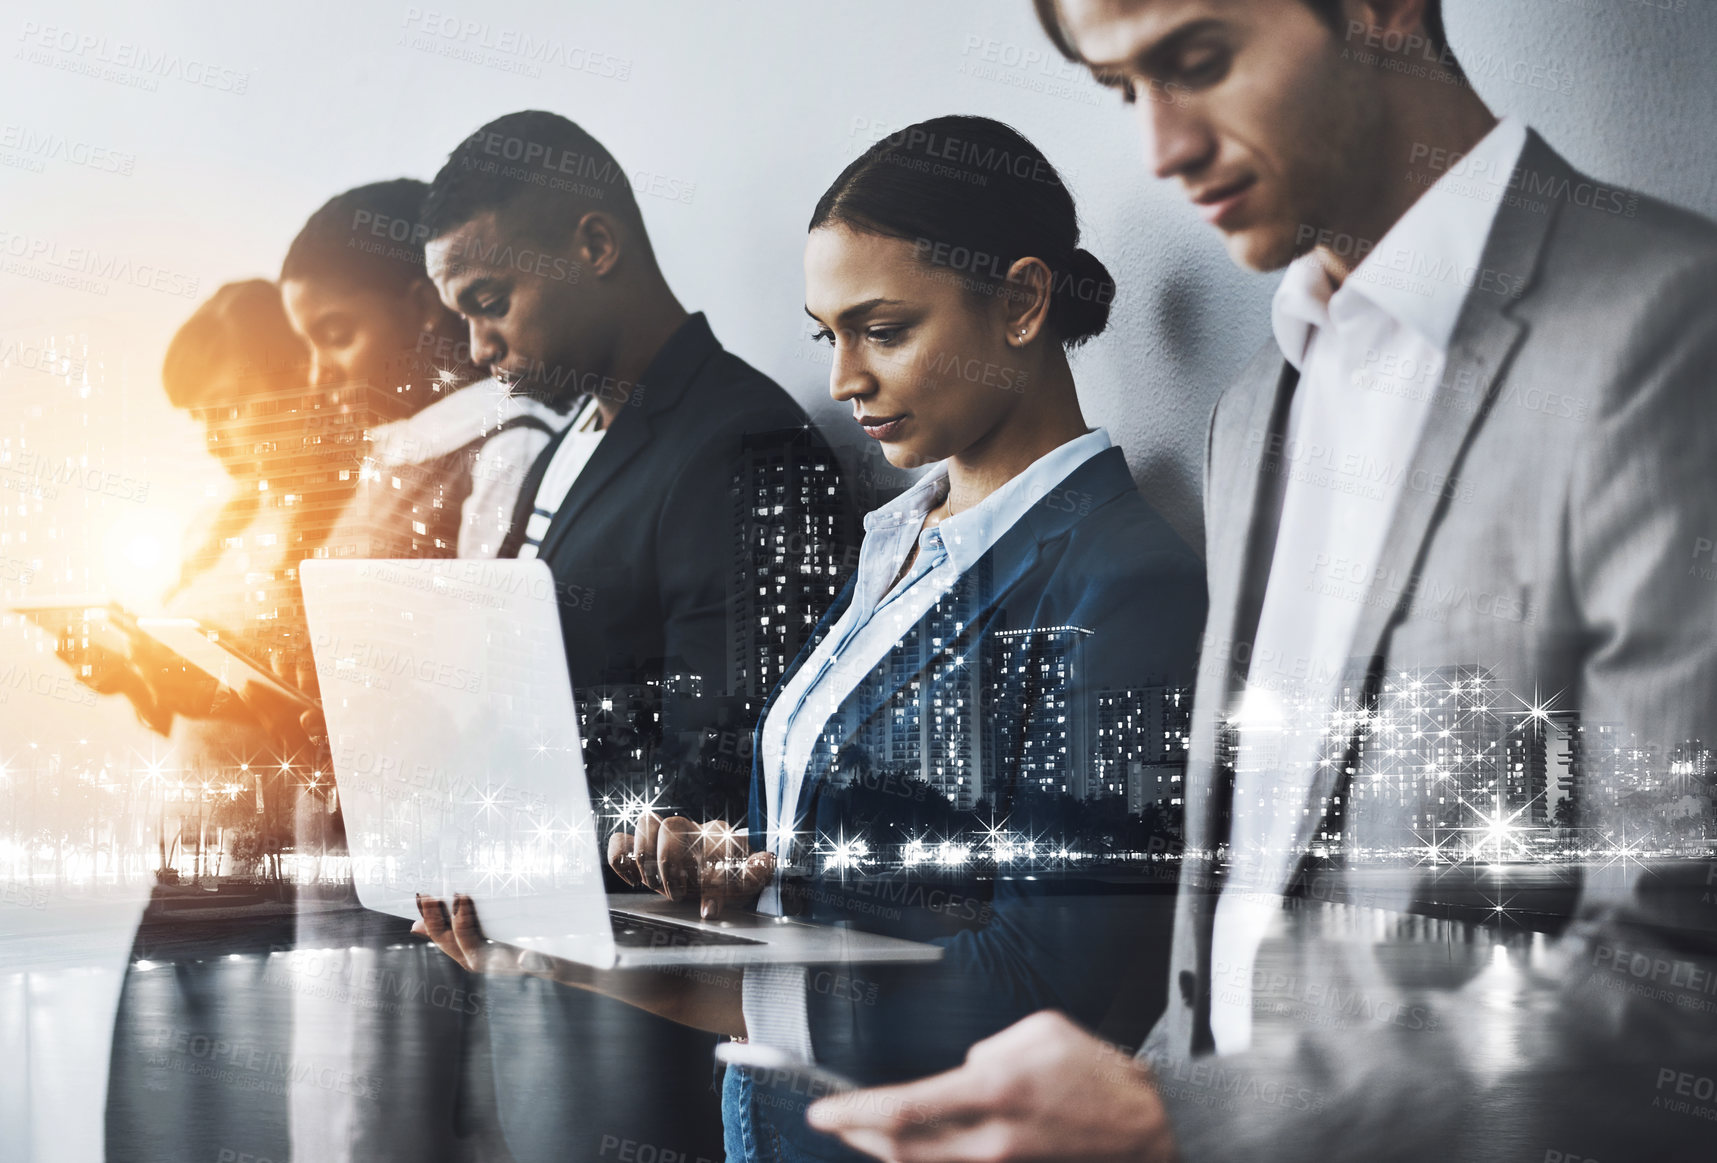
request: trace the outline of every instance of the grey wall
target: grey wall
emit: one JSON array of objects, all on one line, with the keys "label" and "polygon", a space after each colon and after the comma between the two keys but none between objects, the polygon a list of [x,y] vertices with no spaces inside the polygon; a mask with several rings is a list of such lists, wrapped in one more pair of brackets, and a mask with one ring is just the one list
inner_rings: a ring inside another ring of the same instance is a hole
[{"label": "grey wall", "polygon": [[[1175,192],[1146,174],[1126,110],[1049,51],[1023,0],[876,0],[841,5],[779,0],[711,4],[684,0],[452,0],[444,5],[305,3],[283,6],[55,3],[15,5],[6,27],[21,47],[32,23],[101,39],[110,57],[125,41],[246,76],[242,95],[162,75],[153,91],[68,69],[99,54],[50,51],[44,60],[9,59],[0,79],[5,120],[134,155],[129,176],[53,161],[41,173],[0,166],[0,228],[131,255],[197,278],[204,293],[228,278],[272,273],[295,227],[329,193],[399,173],[428,177],[461,135],[501,111],[540,105],[579,118],[667,195],[640,199],[671,278],[688,304],[708,310],[720,335],[837,427],[845,421],[824,397],[824,370],[801,322],[800,242],[811,205],[833,175],[877,134],[944,111],[982,112],[1010,121],[1047,149],[1080,200],[1091,249],[1108,263],[1122,287],[1110,333],[1082,352],[1077,366],[1088,412],[1125,446],[1145,491],[1187,531],[1196,533],[1202,426],[1216,392],[1265,336],[1271,279],[1237,271]],[[1717,118],[1711,56],[1717,45],[1717,7],[1708,0],[1447,0],[1452,38],[1494,109],[1522,114],[1581,165],[1600,176],[1717,213],[1717,155],[1706,139]],[[10,374],[0,424],[9,424],[25,393],[51,403],[35,437],[80,442],[91,458],[155,481],[153,510],[163,528],[182,523],[190,500],[220,482],[188,425],[161,402],[155,371],[169,335],[197,300],[120,285],[103,296],[0,274],[0,327],[6,337],[49,330],[82,336],[101,358],[93,404],[53,403],[51,382]],[[587,72],[509,48],[527,36],[548,41]],[[439,33],[463,21],[475,29],[464,40]]]}]

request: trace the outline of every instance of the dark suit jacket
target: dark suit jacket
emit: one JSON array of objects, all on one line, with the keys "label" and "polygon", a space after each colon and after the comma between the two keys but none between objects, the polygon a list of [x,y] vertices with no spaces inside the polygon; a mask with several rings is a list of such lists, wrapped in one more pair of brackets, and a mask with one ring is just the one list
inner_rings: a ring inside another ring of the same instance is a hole
[{"label": "dark suit jacket", "polygon": [[[538,551],[558,585],[568,669],[581,701],[611,684],[659,684],[666,675],[689,673],[703,678],[701,697],[682,685],[668,695],[663,711],[662,766],[668,774],[663,803],[693,814],[701,804],[720,815],[707,784],[728,784],[727,800],[743,805],[744,770],[730,778],[697,769],[697,756],[677,753],[681,737],[711,727],[729,680],[731,651],[750,641],[739,596],[753,579],[753,566],[737,541],[736,474],[760,448],[777,448],[834,462],[827,445],[797,403],[773,381],[723,349],[700,312],[689,317],[657,354],[556,512]],[[794,546],[797,555],[843,567],[856,528],[845,483],[836,475],[841,527],[828,542]],[[520,490],[524,513],[559,445],[559,438],[546,447]],[[735,729],[749,736],[747,721]],[[502,554],[518,552],[511,541]]]},{"label": "dark suit jacket", "polygon": [[[538,550],[558,586],[567,663],[586,729],[585,746],[593,792],[600,797],[607,783],[600,720],[662,718],[659,745],[641,721],[631,739],[659,747],[650,774],[662,810],[733,819],[745,807],[747,766],[707,761],[696,740],[728,716],[725,731],[747,741],[760,699],[721,696],[754,652],[755,585],[771,568],[746,540],[780,536],[794,562],[821,564],[823,585],[786,598],[812,607],[793,644],[814,626],[850,566],[846,549],[855,538],[850,499],[827,444],[786,391],[719,345],[702,314],[695,314],[671,337],[649,366],[556,513]],[[710,1086],[713,1038],[608,999],[528,977],[484,983],[499,1116],[511,1153],[520,1161],[597,1158],[616,1141],[641,1141],[687,1159],[720,1155],[719,1103]],[[786,487],[767,528],[746,507],[762,473],[752,471],[757,456],[822,465],[835,495],[809,499]],[[559,440],[548,444],[521,487],[521,514],[527,514]],[[677,682],[664,702],[653,701],[666,675],[700,675],[703,693]],[[595,702],[610,696],[615,710],[598,716]],[[501,553],[517,554],[515,538]]]},{"label": "dark suit jacket", "polygon": [[[1138,494],[1119,448],[1089,459],[1034,505],[921,620],[831,718],[803,787],[798,813],[813,837],[865,837],[875,850],[943,827],[978,823],[925,800],[920,770],[896,771],[866,743],[867,727],[903,711],[909,716],[973,699],[973,672],[980,688],[968,738],[996,821],[1027,829],[1033,779],[1068,774],[1065,763],[1037,764],[1031,752],[1057,737],[1056,720],[1091,714],[1097,692],[1189,682],[1205,610],[1204,572],[1195,554]],[[958,1064],[971,1044],[1041,1007],[1063,1008],[1097,1025],[1118,989],[1150,973],[1146,960],[1166,961],[1162,940],[1140,948],[1141,931],[1122,920],[1122,901],[1076,892],[1043,870],[1035,881],[959,872],[828,870],[826,866],[782,894],[815,919],[943,944],[946,956],[932,967],[813,967],[808,998],[811,1035],[820,1062],[868,1082],[922,1075]],[[753,847],[767,846],[766,794],[760,757],[754,764],[751,823]],[[850,586],[817,635],[826,633],[850,600]],[[791,1119],[771,1117],[786,1136],[804,1133]]]}]

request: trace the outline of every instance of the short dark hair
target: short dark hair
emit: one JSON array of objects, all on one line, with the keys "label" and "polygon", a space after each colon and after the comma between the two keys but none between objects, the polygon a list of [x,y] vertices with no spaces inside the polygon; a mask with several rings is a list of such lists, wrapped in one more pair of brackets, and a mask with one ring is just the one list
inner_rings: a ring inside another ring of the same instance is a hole
[{"label": "short dark hair", "polygon": [[415,280],[425,277],[424,247],[427,237],[420,222],[420,210],[427,187],[422,181],[403,178],[360,186],[335,196],[313,213],[290,245],[282,265],[280,280],[303,279],[334,280],[355,288],[403,294]]},{"label": "short dark hair", "polygon": [[[1082,59],[1063,26],[1058,8],[1058,0],[1032,0],[1040,23],[1056,48],[1069,60],[1078,61]],[[1424,22],[1430,46],[1439,57],[1444,57],[1448,44],[1442,12],[1442,0],[1426,0]],[[1342,32],[1341,15],[1342,0],[1300,0],[1337,33]],[[1450,55],[1446,63],[1459,74],[1459,67]]]},{"label": "short dark hair", "polygon": [[[1448,45],[1442,12],[1442,0],[1425,0],[1423,21],[1429,46],[1440,58],[1445,55]],[[1331,28],[1338,33],[1344,32],[1342,9],[1342,0],[1301,0],[1309,7]],[[1446,64],[1459,72],[1450,53]]]},{"label": "short dark hair", "polygon": [[174,334],[163,361],[162,382],[171,405],[183,409],[219,402],[210,399],[209,390],[223,377],[236,376],[244,386],[244,394],[264,393],[307,385],[308,352],[288,321],[277,286],[266,279],[252,279],[222,285]]},{"label": "short dark hair", "polygon": [[648,247],[642,217],[626,173],[605,146],[575,122],[552,112],[529,110],[505,115],[482,126],[454,149],[431,183],[421,213],[429,239],[439,238],[486,212],[501,210],[528,192],[551,200],[548,204],[564,206],[570,218],[595,208],[608,211],[636,228]]},{"label": "short dark hair", "polygon": [[919,122],[877,142],[846,167],[817,203],[808,230],[837,222],[857,230],[910,241],[924,261],[948,265],[950,273],[976,284],[994,284],[1021,257],[1039,257],[1051,270],[1053,287],[1047,323],[1069,348],[1103,331],[1116,286],[1101,262],[1080,246],[1075,202],[1056,169],[1025,136],[999,121],[979,116],[945,116]]}]

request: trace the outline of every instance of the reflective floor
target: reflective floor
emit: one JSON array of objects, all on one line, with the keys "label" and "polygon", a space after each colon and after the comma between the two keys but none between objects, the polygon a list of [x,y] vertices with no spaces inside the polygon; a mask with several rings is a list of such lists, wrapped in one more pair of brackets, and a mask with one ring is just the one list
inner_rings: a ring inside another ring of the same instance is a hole
[{"label": "reflective floor", "polygon": [[[45,1135],[62,1149],[40,1157],[87,1158],[98,1140],[111,1160],[283,1161],[288,1159],[547,1160],[627,1158],[690,1162],[721,1159],[718,1104],[709,1057],[713,1040],[587,994],[529,978],[477,981],[408,932],[407,923],[309,893],[296,901],[258,893],[158,893],[140,923],[131,919],[129,968],[122,979],[90,968],[137,906],[55,921],[56,932],[12,933],[0,948],[0,1029],[27,1033],[39,1089],[52,1079],[51,1047],[63,1065],[83,1061],[81,1096],[32,1109],[38,1143]],[[1509,930],[1476,929],[1464,919],[1393,918],[1337,900],[1302,901],[1294,911],[1333,942],[1381,938],[1380,924],[1413,928],[1404,947],[1427,979],[1454,971],[1504,1000],[1521,975],[1544,965],[1564,878],[1548,869],[1493,873],[1512,903]],[[1257,1037],[1261,1045],[1307,1023],[1363,1026],[1392,1018],[1362,997],[1328,995],[1307,986],[1319,976],[1278,941],[1266,944],[1255,972]],[[1522,1015],[1501,1006],[1493,1016],[1494,1074],[1503,1075]],[[1469,886],[1450,893],[1449,918],[1483,908],[1484,893]],[[105,1108],[92,1060],[111,1056]],[[57,955],[21,973],[32,952]],[[103,992],[117,995],[117,1009],[104,1011]]]}]

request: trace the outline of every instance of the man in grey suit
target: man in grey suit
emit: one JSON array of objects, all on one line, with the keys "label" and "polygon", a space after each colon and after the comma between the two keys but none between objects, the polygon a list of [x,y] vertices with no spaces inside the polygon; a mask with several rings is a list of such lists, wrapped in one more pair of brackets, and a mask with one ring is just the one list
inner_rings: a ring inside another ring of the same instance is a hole
[{"label": "man in grey suit", "polygon": [[[1168,1011],[1134,1058],[1054,1015],[1040,1014],[975,1047],[962,1068],[904,1087],[862,1092],[812,1107],[810,1121],[886,1159],[1632,1160],[1709,1158],[1717,1109],[1717,898],[1710,750],[1717,735],[1717,487],[1717,226],[1578,172],[1520,122],[1494,117],[1463,82],[1434,0],[1038,0],[1051,37],[1134,105],[1157,174],[1178,179],[1244,266],[1287,270],[1272,307],[1273,337],[1215,408],[1205,482],[1210,611],[1197,691]],[[1561,881],[1571,915],[1522,918],[1514,885]],[[1577,742],[1567,794],[1552,809],[1545,754],[1559,731]],[[1505,881],[1485,865],[1530,867]],[[1482,909],[1502,924],[1461,924]],[[1537,932],[1506,941],[1509,923]]]}]

